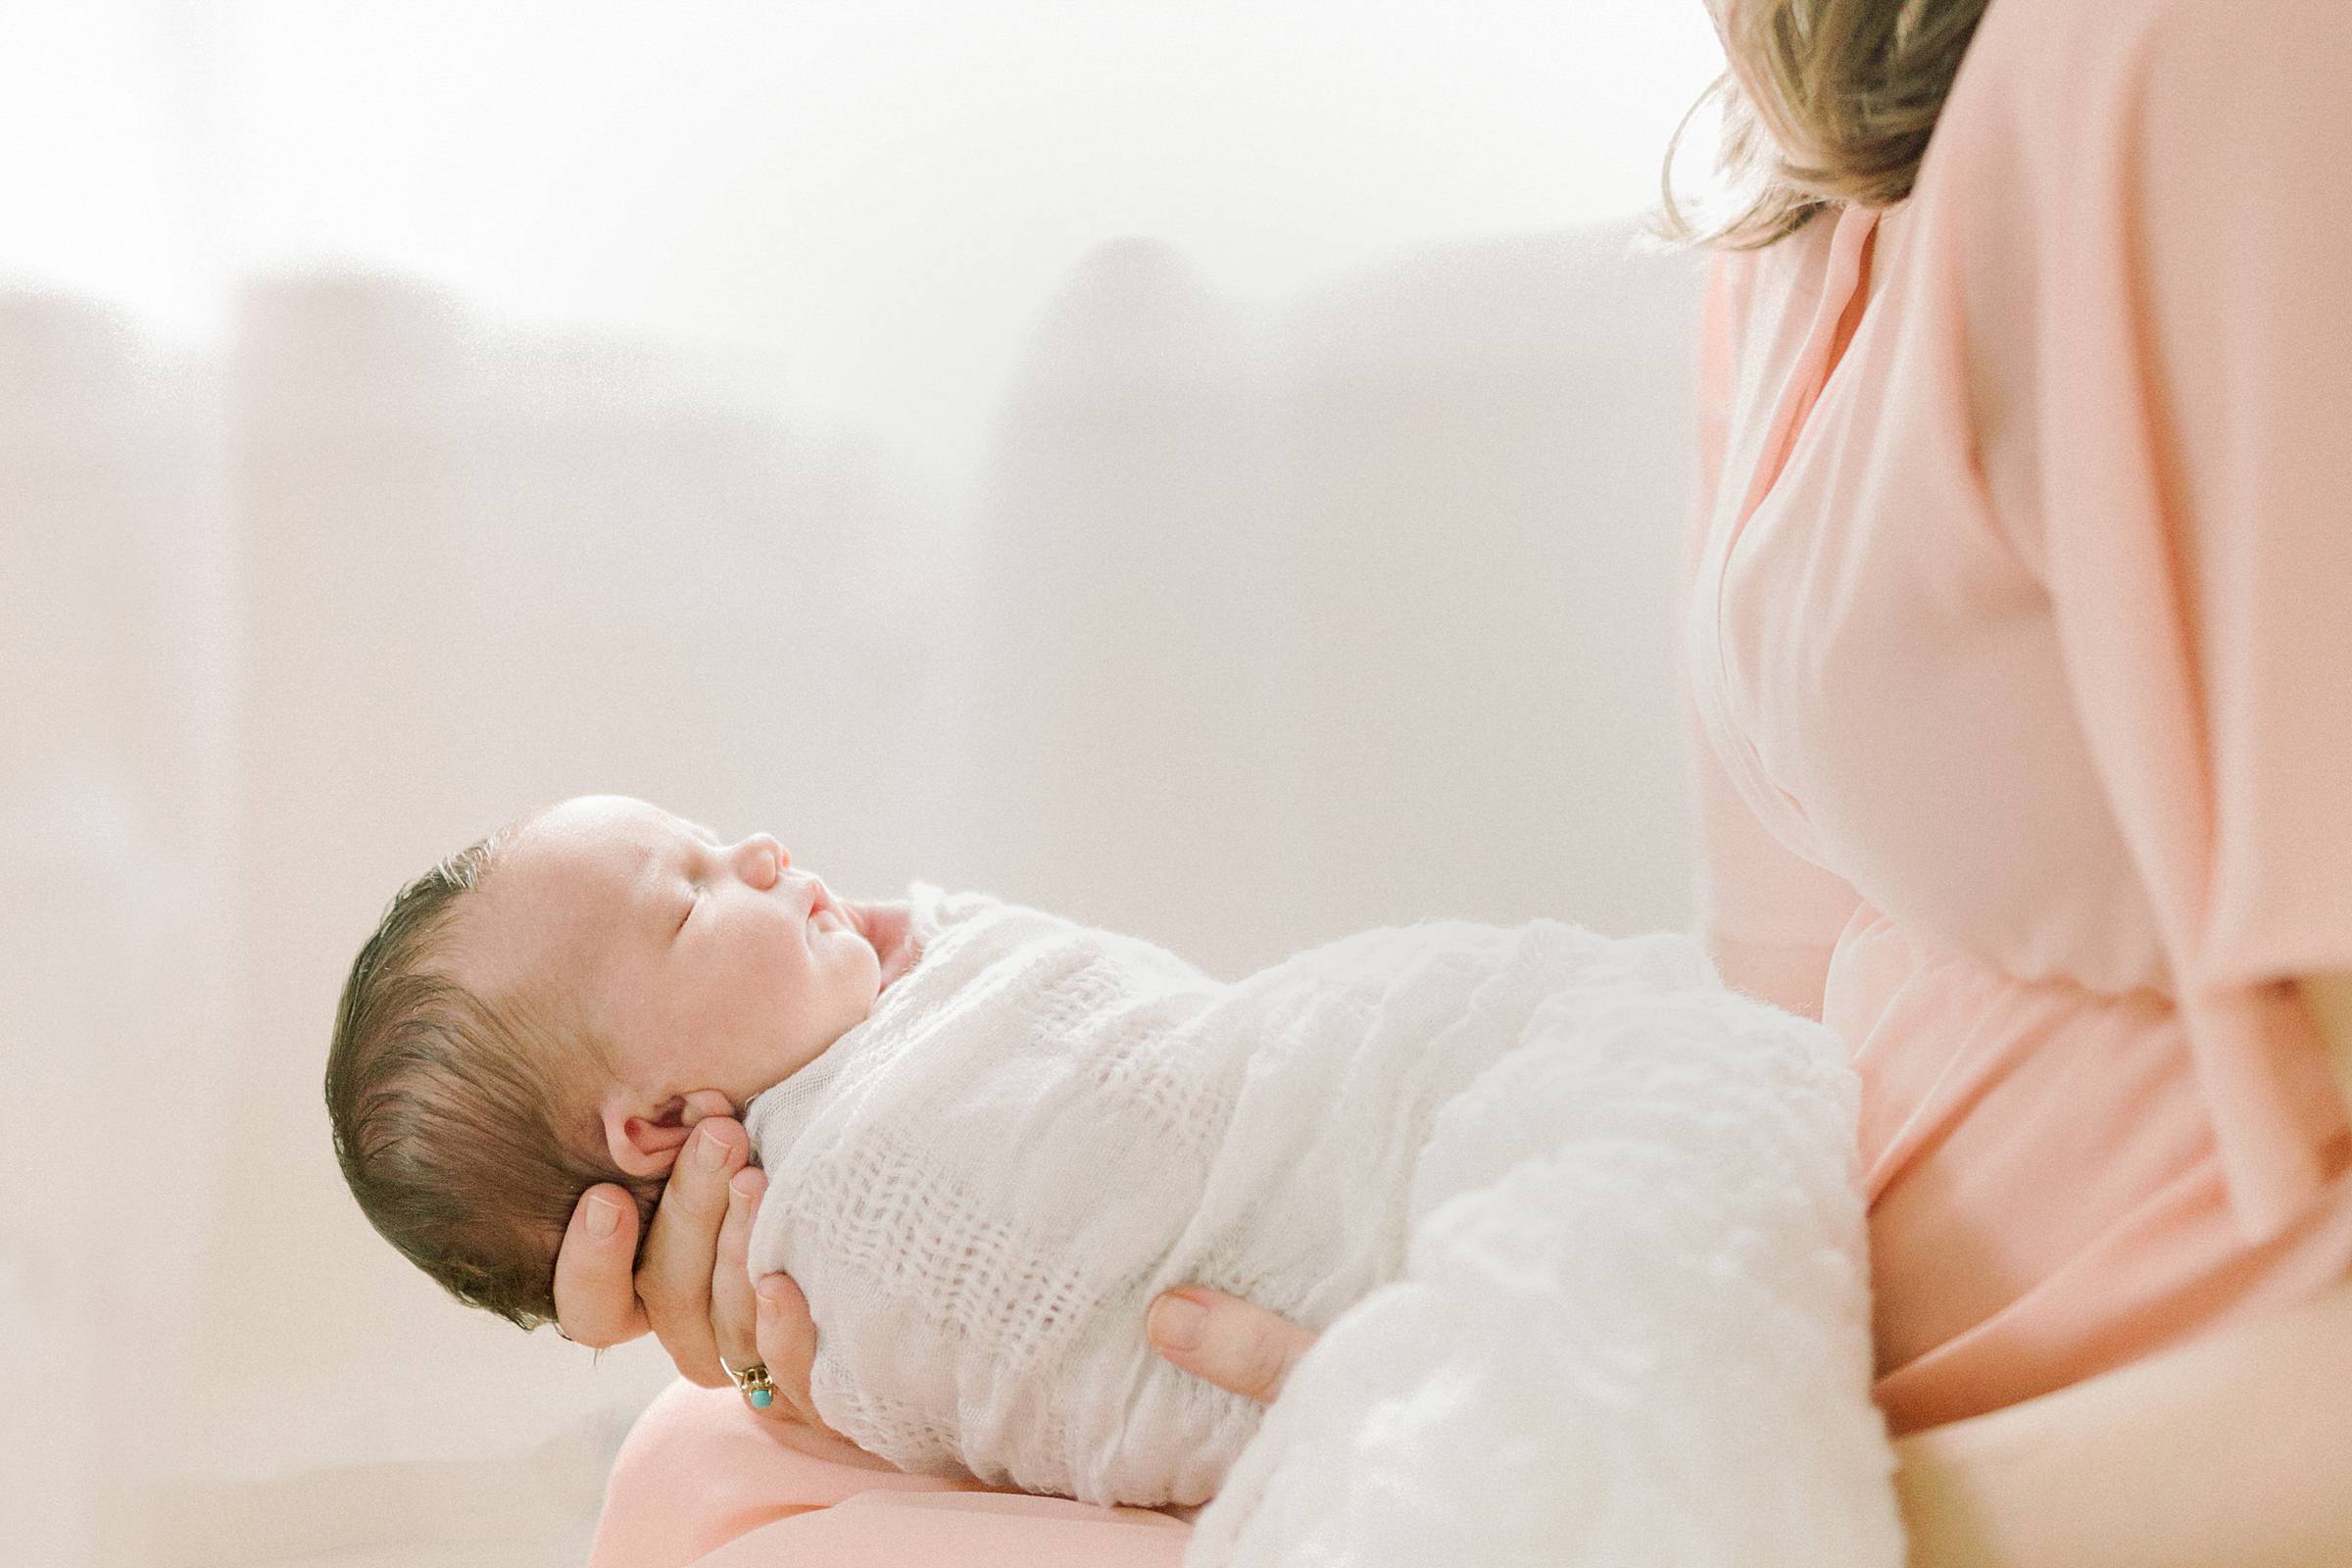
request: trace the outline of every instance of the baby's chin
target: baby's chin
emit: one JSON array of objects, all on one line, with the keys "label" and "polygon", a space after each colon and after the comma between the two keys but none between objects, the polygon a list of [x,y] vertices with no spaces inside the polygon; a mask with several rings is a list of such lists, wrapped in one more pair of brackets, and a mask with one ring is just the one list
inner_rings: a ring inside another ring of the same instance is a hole
[{"label": "baby's chin", "polygon": [[888,957],[864,930],[854,930],[852,934],[857,942],[858,950],[856,956],[858,995],[864,999],[864,1009],[858,1021],[861,1023],[878,1004],[880,995],[892,977]]}]

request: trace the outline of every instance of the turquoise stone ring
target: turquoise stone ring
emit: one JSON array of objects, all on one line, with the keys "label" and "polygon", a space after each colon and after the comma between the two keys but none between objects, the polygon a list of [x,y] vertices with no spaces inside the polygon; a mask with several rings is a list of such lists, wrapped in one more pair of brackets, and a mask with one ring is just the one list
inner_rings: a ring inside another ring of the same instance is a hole
[{"label": "turquoise stone ring", "polygon": [[773,1404],[775,1391],[767,1369],[762,1362],[754,1361],[740,1368],[730,1364],[722,1356],[720,1365],[754,1410],[766,1410]]}]

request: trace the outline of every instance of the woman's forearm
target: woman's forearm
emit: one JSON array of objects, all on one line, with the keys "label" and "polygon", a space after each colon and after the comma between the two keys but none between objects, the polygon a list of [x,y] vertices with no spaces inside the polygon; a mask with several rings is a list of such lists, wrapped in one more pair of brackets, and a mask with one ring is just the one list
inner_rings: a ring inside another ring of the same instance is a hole
[{"label": "woman's forearm", "polygon": [[2304,1568],[2352,1562],[2352,1282],[2306,1303],[2014,1407],[1911,1435],[1899,1442],[1897,1482],[1916,1568]]}]

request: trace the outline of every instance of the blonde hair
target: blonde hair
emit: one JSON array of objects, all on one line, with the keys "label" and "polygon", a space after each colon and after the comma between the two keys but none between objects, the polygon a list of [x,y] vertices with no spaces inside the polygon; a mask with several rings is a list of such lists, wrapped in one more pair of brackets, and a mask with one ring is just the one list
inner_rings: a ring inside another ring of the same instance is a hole
[{"label": "blonde hair", "polygon": [[[1910,194],[1930,138],[1987,0],[1721,0],[1721,26],[1729,68],[1694,104],[1669,142],[1657,234],[1675,242],[1737,250],[1759,249],[1794,233],[1829,205],[1893,206]],[[1712,101],[1723,106],[1723,132],[1716,165],[1727,198],[1711,215],[1692,215],[1678,201],[1671,182],[1675,154],[1692,118]]]}]

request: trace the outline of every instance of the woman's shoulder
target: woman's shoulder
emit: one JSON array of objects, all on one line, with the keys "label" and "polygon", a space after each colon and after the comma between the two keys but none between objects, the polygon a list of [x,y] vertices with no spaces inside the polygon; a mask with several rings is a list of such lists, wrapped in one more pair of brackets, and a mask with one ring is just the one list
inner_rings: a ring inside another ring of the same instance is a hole
[{"label": "woman's shoulder", "polygon": [[2151,42],[2179,36],[2205,38],[2234,37],[2259,45],[2266,40],[2290,41],[2305,35],[2341,13],[2340,0],[1994,0],[1986,6],[1979,36],[2035,39],[2046,45],[2097,51],[2126,59]]},{"label": "woman's shoulder", "polygon": [[[2352,9],[2335,0],[1992,0],[1980,24],[1946,108],[1965,114],[1976,100],[1994,96],[2027,109],[2132,119],[2187,107],[2204,113],[2209,94],[2240,95],[2259,88],[2271,69],[2315,57],[2341,63],[2352,42]],[[2339,79],[2328,96],[2340,105],[2343,88]],[[2053,145],[2051,154],[2080,151]]]},{"label": "woman's shoulder", "polygon": [[2105,257],[2127,243],[2181,248],[2180,225],[2213,227],[2233,201],[2286,205],[2285,185],[2299,180],[2312,200],[2341,179],[2312,165],[2340,141],[2346,79],[2352,76],[2352,8],[2337,0],[1991,0],[1963,60],[1897,227],[1928,236],[1922,248],[1949,256],[1991,319],[2023,319],[2020,292],[2052,268],[2070,271],[2085,256]]}]

